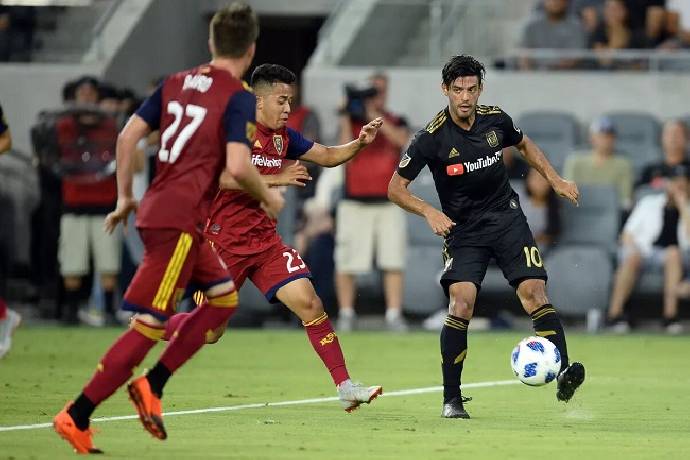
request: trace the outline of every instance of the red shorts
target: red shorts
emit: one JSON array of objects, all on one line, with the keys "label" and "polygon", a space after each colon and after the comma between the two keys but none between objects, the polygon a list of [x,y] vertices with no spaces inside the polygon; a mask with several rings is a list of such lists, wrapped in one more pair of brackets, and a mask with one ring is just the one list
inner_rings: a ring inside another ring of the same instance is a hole
[{"label": "red shorts", "polygon": [[261,252],[249,255],[238,255],[216,246],[219,255],[226,264],[237,289],[241,287],[247,278],[263,293],[269,302],[277,302],[276,293],[281,287],[299,278],[311,278],[311,273],[299,254],[296,250],[284,244],[278,237],[275,243]]},{"label": "red shorts", "polygon": [[226,266],[208,240],[200,234],[192,234],[172,229],[139,229],[145,249],[143,258],[124,296],[123,309],[126,310],[150,314],[161,320],[165,320],[174,314],[178,303],[183,296],[187,285],[192,282],[204,292],[215,285],[232,280]]}]

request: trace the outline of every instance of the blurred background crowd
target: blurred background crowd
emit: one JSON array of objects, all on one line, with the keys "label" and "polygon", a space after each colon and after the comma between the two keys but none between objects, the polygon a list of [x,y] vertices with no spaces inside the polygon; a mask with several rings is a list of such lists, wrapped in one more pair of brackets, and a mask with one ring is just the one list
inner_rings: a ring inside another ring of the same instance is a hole
[{"label": "blurred background crowd", "polygon": [[[684,301],[690,294],[690,242],[688,135],[690,107],[676,100],[690,95],[682,87],[690,69],[690,0],[541,0],[514,2],[474,0],[313,0],[295,9],[256,0],[262,26],[255,63],[274,62],[288,66],[302,76],[289,124],[307,137],[327,144],[349,141],[368,120],[382,115],[386,121],[375,143],[348,164],[332,170],[311,169],[313,185],[290,191],[279,229],[285,240],[297,248],[313,271],[316,289],[341,330],[381,327],[402,333],[412,327],[441,328],[446,304],[437,282],[442,270],[440,241],[417,216],[407,215],[386,200],[387,184],[410,137],[444,105],[439,93],[440,65],[450,54],[475,53],[489,66],[486,93],[479,102],[502,106],[544,151],[557,169],[580,186],[582,198],[578,209],[556,198],[546,181],[509,148],[504,153],[505,164],[549,269],[549,290],[562,313],[594,330],[604,327],[619,333],[641,325],[674,334],[683,333]],[[218,2],[84,0],[72,2],[2,2],[0,9],[0,62],[0,99],[14,143],[0,161],[0,296],[28,319],[94,326],[124,324],[128,317],[118,310],[119,300],[143,254],[136,230],[107,236],[102,230],[103,217],[115,204],[114,151],[117,132],[162,75],[206,60],[204,21]],[[510,327],[519,306],[497,267],[491,267],[483,287],[474,327]],[[294,324],[286,309],[268,305],[251,285],[242,290],[240,313],[232,320],[237,325]],[[140,198],[155,172],[158,140],[156,133],[139,144],[135,190]],[[430,177],[422,175],[412,189],[425,199],[438,204]],[[168,35],[182,20],[170,12],[199,17],[178,38]]]}]

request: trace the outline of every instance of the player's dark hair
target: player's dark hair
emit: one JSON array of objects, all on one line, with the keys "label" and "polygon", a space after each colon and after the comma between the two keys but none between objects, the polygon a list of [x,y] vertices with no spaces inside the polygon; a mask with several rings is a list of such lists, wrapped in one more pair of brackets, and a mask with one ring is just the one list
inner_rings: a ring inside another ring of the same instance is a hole
[{"label": "player's dark hair", "polygon": [[458,77],[477,76],[479,88],[482,86],[485,69],[484,65],[473,57],[468,55],[457,55],[452,57],[444,66],[442,72],[442,82],[447,87],[451,85]]},{"label": "player's dark hair", "polygon": [[296,75],[284,66],[276,64],[261,64],[255,68],[251,76],[250,84],[254,89],[261,85],[271,85],[275,83],[279,83],[292,84],[296,82]]},{"label": "player's dark hair", "polygon": [[259,34],[259,25],[257,16],[250,6],[243,2],[236,1],[229,6],[216,12],[211,20],[210,27],[210,35],[216,54],[222,57],[237,58],[242,57],[256,40]]}]

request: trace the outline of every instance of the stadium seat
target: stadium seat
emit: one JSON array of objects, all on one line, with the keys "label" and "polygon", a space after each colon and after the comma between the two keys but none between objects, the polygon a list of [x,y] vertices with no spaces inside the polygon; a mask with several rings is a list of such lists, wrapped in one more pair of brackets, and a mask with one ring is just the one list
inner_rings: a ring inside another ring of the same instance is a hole
[{"label": "stadium seat", "polygon": [[573,115],[567,112],[547,111],[524,112],[519,118],[518,125],[525,133],[541,147],[554,167],[560,172],[567,156],[579,143],[579,124]]},{"label": "stadium seat", "polygon": [[579,186],[580,195],[579,206],[575,206],[568,202],[563,202],[561,209],[561,225],[562,231],[558,241],[560,245],[573,245],[586,244],[595,245],[610,252],[611,254],[615,253],[620,223],[620,209],[617,192],[614,186],[599,185]]},{"label": "stadium seat", "polygon": [[660,139],[660,125],[657,119],[653,116],[647,113],[641,112],[625,112],[610,112],[605,115],[610,117],[616,128],[617,134],[617,140],[616,149],[630,159],[637,175],[641,170],[646,164],[661,160]]},{"label": "stadium seat", "polygon": [[[548,283],[548,293],[550,301],[557,307],[558,311],[568,315],[587,315],[588,321],[594,321],[600,314],[588,314],[592,311],[605,312],[608,306],[609,294],[613,272],[611,259],[607,251],[591,246],[556,247],[546,258],[545,265],[550,275]],[[588,324],[588,330],[596,330],[598,324]]]}]

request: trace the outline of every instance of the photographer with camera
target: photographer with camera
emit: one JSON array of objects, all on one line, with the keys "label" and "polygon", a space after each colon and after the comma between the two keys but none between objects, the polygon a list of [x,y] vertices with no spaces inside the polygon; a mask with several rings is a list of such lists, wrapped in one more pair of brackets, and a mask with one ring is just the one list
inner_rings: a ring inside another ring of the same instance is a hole
[{"label": "photographer with camera", "polygon": [[336,268],[336,291],[339,307],[338,329],[342,331],[352,330],[356,324],[355,305],[356,292],[355,275],[371,272],[374,255],[378,266],[383,272],[383,280],[386,305],[386,324],[390,330],[402,332],[408,329],[402,316],[403,268],[405,257],[406,237],[404,213],[396,206],[387,200],[387,186],[399,160],[401,150],[409,140],[410,132],[405,119],[386,110],[388,76],[377,72],[370,79],[370,87],[363,89],[346,86],[347,101],[340,114],[340,143],[353,138],[366,123],[379,116],[386,119],[376,139],[367,149],[345,165],[344,180],[344,195],[337,208],[335,260]]}]

